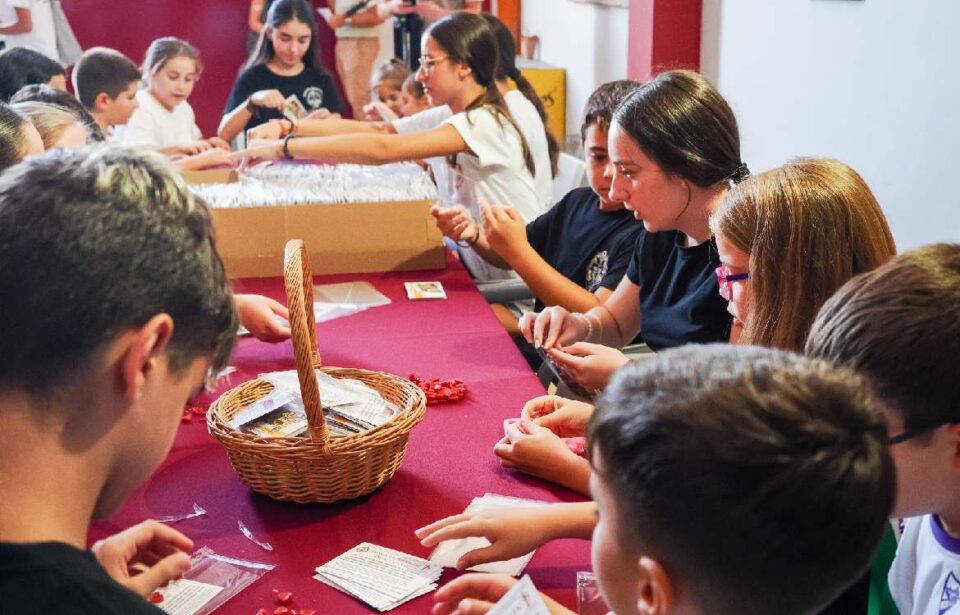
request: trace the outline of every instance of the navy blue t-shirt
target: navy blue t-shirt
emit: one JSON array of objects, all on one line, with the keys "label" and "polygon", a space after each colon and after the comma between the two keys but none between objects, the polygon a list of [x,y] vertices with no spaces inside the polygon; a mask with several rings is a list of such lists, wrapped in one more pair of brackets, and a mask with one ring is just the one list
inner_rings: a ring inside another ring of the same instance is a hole
[{"label": "navy blue t-shirt", "polygon": [[[529,242],[536,252],[555,269],[580,286],[591,292],[600,287],[615,289],[623,277],[631,261],[638,238],[644,231],[642,223],[638,222],[631,211],[604,212],[599,209],[599,198],[592,189],[586,187],[572,190],[550,209],[527,225],[527,234]],[[540,311],[545,306],[537,299],[535,310]]]},{"label": "navy blue t-shirt", "polygon": [[640,238],[627,274],[631,282],[640,286],[641,332],[646,343],[655,351],[692,343],[724,342],[729,340],[732,317],[727,311],[727,302],[720,297],[715,271],[720,263],[714,239],[692,247],[685,247],[685,235],[677,230],[653,233],[646,232]]},{"label": "navy blue t-shirt", "polygon": [[[334,113],[342,113],[344,108],[333,78],[324,72],[317,72],[306,65],[300,74],[293,76],[282,76],[272,72],[264,63],[246,69],[241,73],[234,85],[226,104],[224,115],[243,104],[250,95],[258,91],[275,89],[280,91],[284,98],[296,95],[308,113],[323,107]],[[279,119],[283,117],[280,110],[259,108],[244,128],[249,129],[273,119]]]}]

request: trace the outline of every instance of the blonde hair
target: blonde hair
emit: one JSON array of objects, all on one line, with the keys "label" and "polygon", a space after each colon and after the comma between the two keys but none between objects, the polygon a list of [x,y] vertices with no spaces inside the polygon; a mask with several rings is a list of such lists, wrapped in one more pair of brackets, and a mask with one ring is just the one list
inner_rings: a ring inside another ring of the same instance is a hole
[{"label": "blonde hair", "polygon": [[816,314],[827,299],[853,276],[874,269],[892,258],[897,251],[886,219],[877,201],[862,177],[846,164],[835,160],[815,158],[797,158],[780,167],[749,178],[732,189],[711,219],[712,231],[749,256],[749,269],[752,298],[740,342],[801,351]]},{"label": "blonde hair", "polygon": [[411,70],[403,61],[396,58],[392,58],[387,60],[374,71],[371,76],[370,85],[374,95],[376,95],[376,88],[382,84],[394,90],[401,90],[406,79],[413,74]]},{"label": "blonde hair", "polygon": [[84,126],[73,113],[62,106],[31,101],[12,104],[11,107],[27,116],[40,135],[45,149],[49,149],[55,146],[67,128],[74,125],[79,126],[86,136],[87,132]]}]

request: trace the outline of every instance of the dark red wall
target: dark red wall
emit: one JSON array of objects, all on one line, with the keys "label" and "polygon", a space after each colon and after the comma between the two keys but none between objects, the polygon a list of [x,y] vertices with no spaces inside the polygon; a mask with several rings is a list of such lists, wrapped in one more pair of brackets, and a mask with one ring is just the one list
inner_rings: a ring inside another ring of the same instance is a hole
[{"label": "dark red wall", "polygon": [[[240,67],[246,59],[246,44],[248,0],[63,0],[63,6],[80,43],[85,48],[100,45],[114,48],[124,53],[139,65],[150,42],[162,36],[176,36],[188,40],[200,50],[205,68],[190,100],[197,116],[197,122],[206,137],[214,134],[231,88]],[[332,58],[333,35],[325,23],[320,23],[320,41],[326,58]]]}]

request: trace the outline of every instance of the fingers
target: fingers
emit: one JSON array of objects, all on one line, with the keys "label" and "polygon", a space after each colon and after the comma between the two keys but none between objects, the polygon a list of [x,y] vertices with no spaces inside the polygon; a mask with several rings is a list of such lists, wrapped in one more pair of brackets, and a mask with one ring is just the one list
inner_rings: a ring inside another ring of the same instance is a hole
[{"label": "fingers", "polygon": [[465,599],[481,600],[491,602],[497,602],[518,580],[502,575],[473,573],[463,575],[437,590],[435,597],[436,602],[459,602]]},{"label": "fingers", "polygon": [[418,529],[414,532],[417,537],[421,539],[421,543],[426,546],[430,546],[435,543],[428,544],[424,543],[426,539],[435,532],[448,526],[468,520],[471,518],[469,514],[458,514],[438,520],[428,525]]},{"label": "fingers", "polygon": [[265,301],[270,308],[273,313],[285,319],[289,320],[289,312],[288,307],[273,299],[268,297],[264,297]]},{"label": "fingers", "polygon": [[182,576],[190,567],[190,558],[185,552],[176,552],[162,559],[144,571],[130,578],[126,584],[128,588],[142,596],[146,597],[157,589]]},{"label": "fingers", "polygon": [[521,411],[521,418],[525,421],[530,421],[537,418],[554,412],[557,408],[562,398],[555,395],[542,395],[534,398],[526,402]]},{"label": "fingers", "polygon": [[584,357],[573,355],[556,348],[551,348],[547,351],[550,357],[557,366],[570,372],[574,373],[583,365]]},{"label": "fingers", "polygon": [[598,354],[598,352],[606,348],[604,345],[585,342],[576,342],[576,343],[563,347],[562,352],[570,355],[582,357]]},{"label": "fingers", "polygon": [[522,314],[522,315],[518,322],[518,327],[521,334],[527,342],[533,344],[534,342],[534,328],[536,320],[538,316],[538,312],[527,312]]}]

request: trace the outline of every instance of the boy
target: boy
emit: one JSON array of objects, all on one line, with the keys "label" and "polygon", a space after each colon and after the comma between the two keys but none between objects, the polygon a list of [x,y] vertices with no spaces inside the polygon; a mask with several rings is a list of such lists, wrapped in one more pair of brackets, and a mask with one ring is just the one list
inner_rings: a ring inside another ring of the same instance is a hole
[{"label": "boy", "polygon": [[[0,455],[0,612],[159,613],[143,597],[185,571],[192,543],[178,531],[149,521],[94,545],[93,554],[84,550],[90,519],[109,516],[167,455],[185,404],[228,360],[239,324],[224,270],[214,244],[210,212],[159,156],[100,144],[82,151],[59,150],[28,159],[0,176],[0,278],[0,428],[4,438]],[[145,571],[131,577],[134,567]]]},{"label": "boy", "polygon": [[[850,373],[782,350],[719,346],[684,347],[659,354],[656,360],[630,365],[617,373],[600,400],[587,432],[594,470],[590,480],[599,515],[593,535],[593,567],[606,604],[615,614],[812,614],[835,597],[866,568],[881,536],[894,496],[894,478],[883,419],[872,406],[861,382]],[[509,578],[466,575],[437,591],[435,614],[449,613],[460,604],[466,613],[478,605],[462,605],[462,598],[495,601],[515,581]],[[566,612],[553,603],[550,612]]]},{"label": "boy", "polygon": [[[880,268],[851,280],[821,308],[807,341],[806,352],[856,370],[866,378],[880,400],[887,418],[892,454],[898,474],[897,499],[892,515],[902,519],[902,533],[889,576],[889,589],[901,615],[933,613],[937,615],[960,612],[960,385],[960,370],[956,361],[960,328],[960,245],[938,244],[902,254]],[[871,598],[875,603],[878,597],[875,579]],[[882,566],[874,565],[875,574]]]},{"label": "boy", "polygon": [[141,78],[141,72],[132,61],[118,51],[103,47],[94,47],[86,51],[74,67],[72,78],[75,92],[81,102],[94,118],[104,134],[110,138],[113,127],[125,125],[138,106],[136,94]]}]

